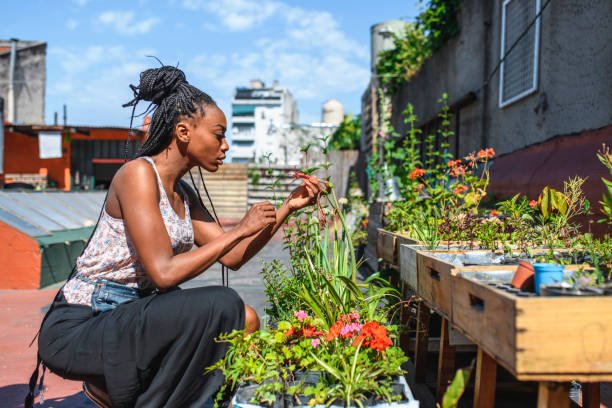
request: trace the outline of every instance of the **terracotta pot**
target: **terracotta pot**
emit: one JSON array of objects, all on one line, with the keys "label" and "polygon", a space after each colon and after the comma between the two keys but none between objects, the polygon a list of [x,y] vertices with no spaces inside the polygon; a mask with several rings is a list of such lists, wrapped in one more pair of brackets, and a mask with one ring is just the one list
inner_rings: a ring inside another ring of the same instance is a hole
[{"label": "terracotta pot", "polygon": [[517,269],[513,277],[511,284],[514,287],[524,291],[533,292],[534,290],[534,269],[531,263],[524,261],[520,261]]}]

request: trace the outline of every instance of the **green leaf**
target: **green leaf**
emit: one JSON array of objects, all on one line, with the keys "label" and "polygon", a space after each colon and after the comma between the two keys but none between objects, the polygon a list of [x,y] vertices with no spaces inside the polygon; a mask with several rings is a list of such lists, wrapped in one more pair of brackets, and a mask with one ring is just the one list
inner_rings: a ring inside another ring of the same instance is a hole
[{"label": "green leaf", "polygon": [[444,395],[442,404],[442,408],[457,408],[459,400],[463,394],[468,382],[472,369],[467,367],[466,369],[458,369],[452,382],[448,387]]}]

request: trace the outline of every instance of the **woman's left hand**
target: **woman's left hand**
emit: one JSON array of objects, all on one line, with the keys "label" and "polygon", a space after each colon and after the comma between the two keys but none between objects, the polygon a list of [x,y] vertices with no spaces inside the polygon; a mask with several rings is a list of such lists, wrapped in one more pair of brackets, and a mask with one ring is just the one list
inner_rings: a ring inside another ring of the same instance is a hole
[{"label": "woman's left hand", "polygon": [[303,179],[302,184],[295,189],[289,196],[287,199],[287,205],[292,212],[316,203],[317,195],[326,191],[322,183],[313,175],[310,179]]}]

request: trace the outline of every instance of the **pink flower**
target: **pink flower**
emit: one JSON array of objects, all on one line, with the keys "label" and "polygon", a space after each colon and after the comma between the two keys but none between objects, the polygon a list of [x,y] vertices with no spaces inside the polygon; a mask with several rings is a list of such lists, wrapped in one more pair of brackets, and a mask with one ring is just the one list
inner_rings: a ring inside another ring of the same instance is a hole
[{"label": "pink flower", "polygon": [[362,328],[362,326],[358,323],[351,323],[342,327],[340,334],[345,337],[352,337],[354,333],[355,333],[359,332]]},{"label": "pink flower", "polygon": [[311,340],[311,344],[313,348],[316,348],[320,343],[320,339],[318,338],[314,338]]},{"label": "pink flower", "polygon": [[301,310],[298,311],[294,313],[294,317],[297,317],[302,323],[308,316],[308,315],[305,311]]}]

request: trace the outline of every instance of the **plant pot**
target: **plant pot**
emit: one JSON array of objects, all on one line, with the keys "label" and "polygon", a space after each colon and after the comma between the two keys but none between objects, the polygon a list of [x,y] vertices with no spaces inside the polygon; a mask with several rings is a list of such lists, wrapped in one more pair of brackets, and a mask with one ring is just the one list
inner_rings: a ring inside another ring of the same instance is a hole
[{"label": "plant pot", "polygon": [[540,295],[540,284],[550,284],[559,283],[563,281],[563,275],[564,265],[555,264],[549,263],[533,263],[534,273],[535,292]]},{"label": "plant pot", "polygon": [[288,394],[283,394],[284,408],[303,407],[308,405],[308,403],[312,397],[301,394],[294,394],[296,395]]},{"label": "plant pot", "polygon": [[294,371],[293,374],[294,380],[297,382],[302,381],[308,385],[315,385],[320,382],[326,378],[326,373],[322,371]]},{"label": "plant pot", "polygon": [[[254,398],[256,389],[260,387],[260,384],[253,384],[239,387],[234,398],[235,403],[233,403],[234,406],[239,407],[256,405],[263,406],[262,404],[250,402]],[[279,394],[274,403],[270,405],[264,405],[271,408],[283,408],[283,400]]]},{"label": "plant pot", "polygon": [[523,291],[534,292],[534,269],[530,262],[524,261],[520,261],[517,269],[515,273],[511,282],[512,286]]},{"label": "plant pot", "polygon": [[[323,373],[316,371],[310,371],[306,372],[300,371],[295,371],[294,376],[295,380],[288,383],[289,386],[299,386],[300,391],[309,386],[315,386],[320,380],[320,375]],[[301,406],[307,406],[312,397],[307,396],[300,392],[301,393],[292,394],[284,393],[283,396],[284,407],[289,408]]]}]

